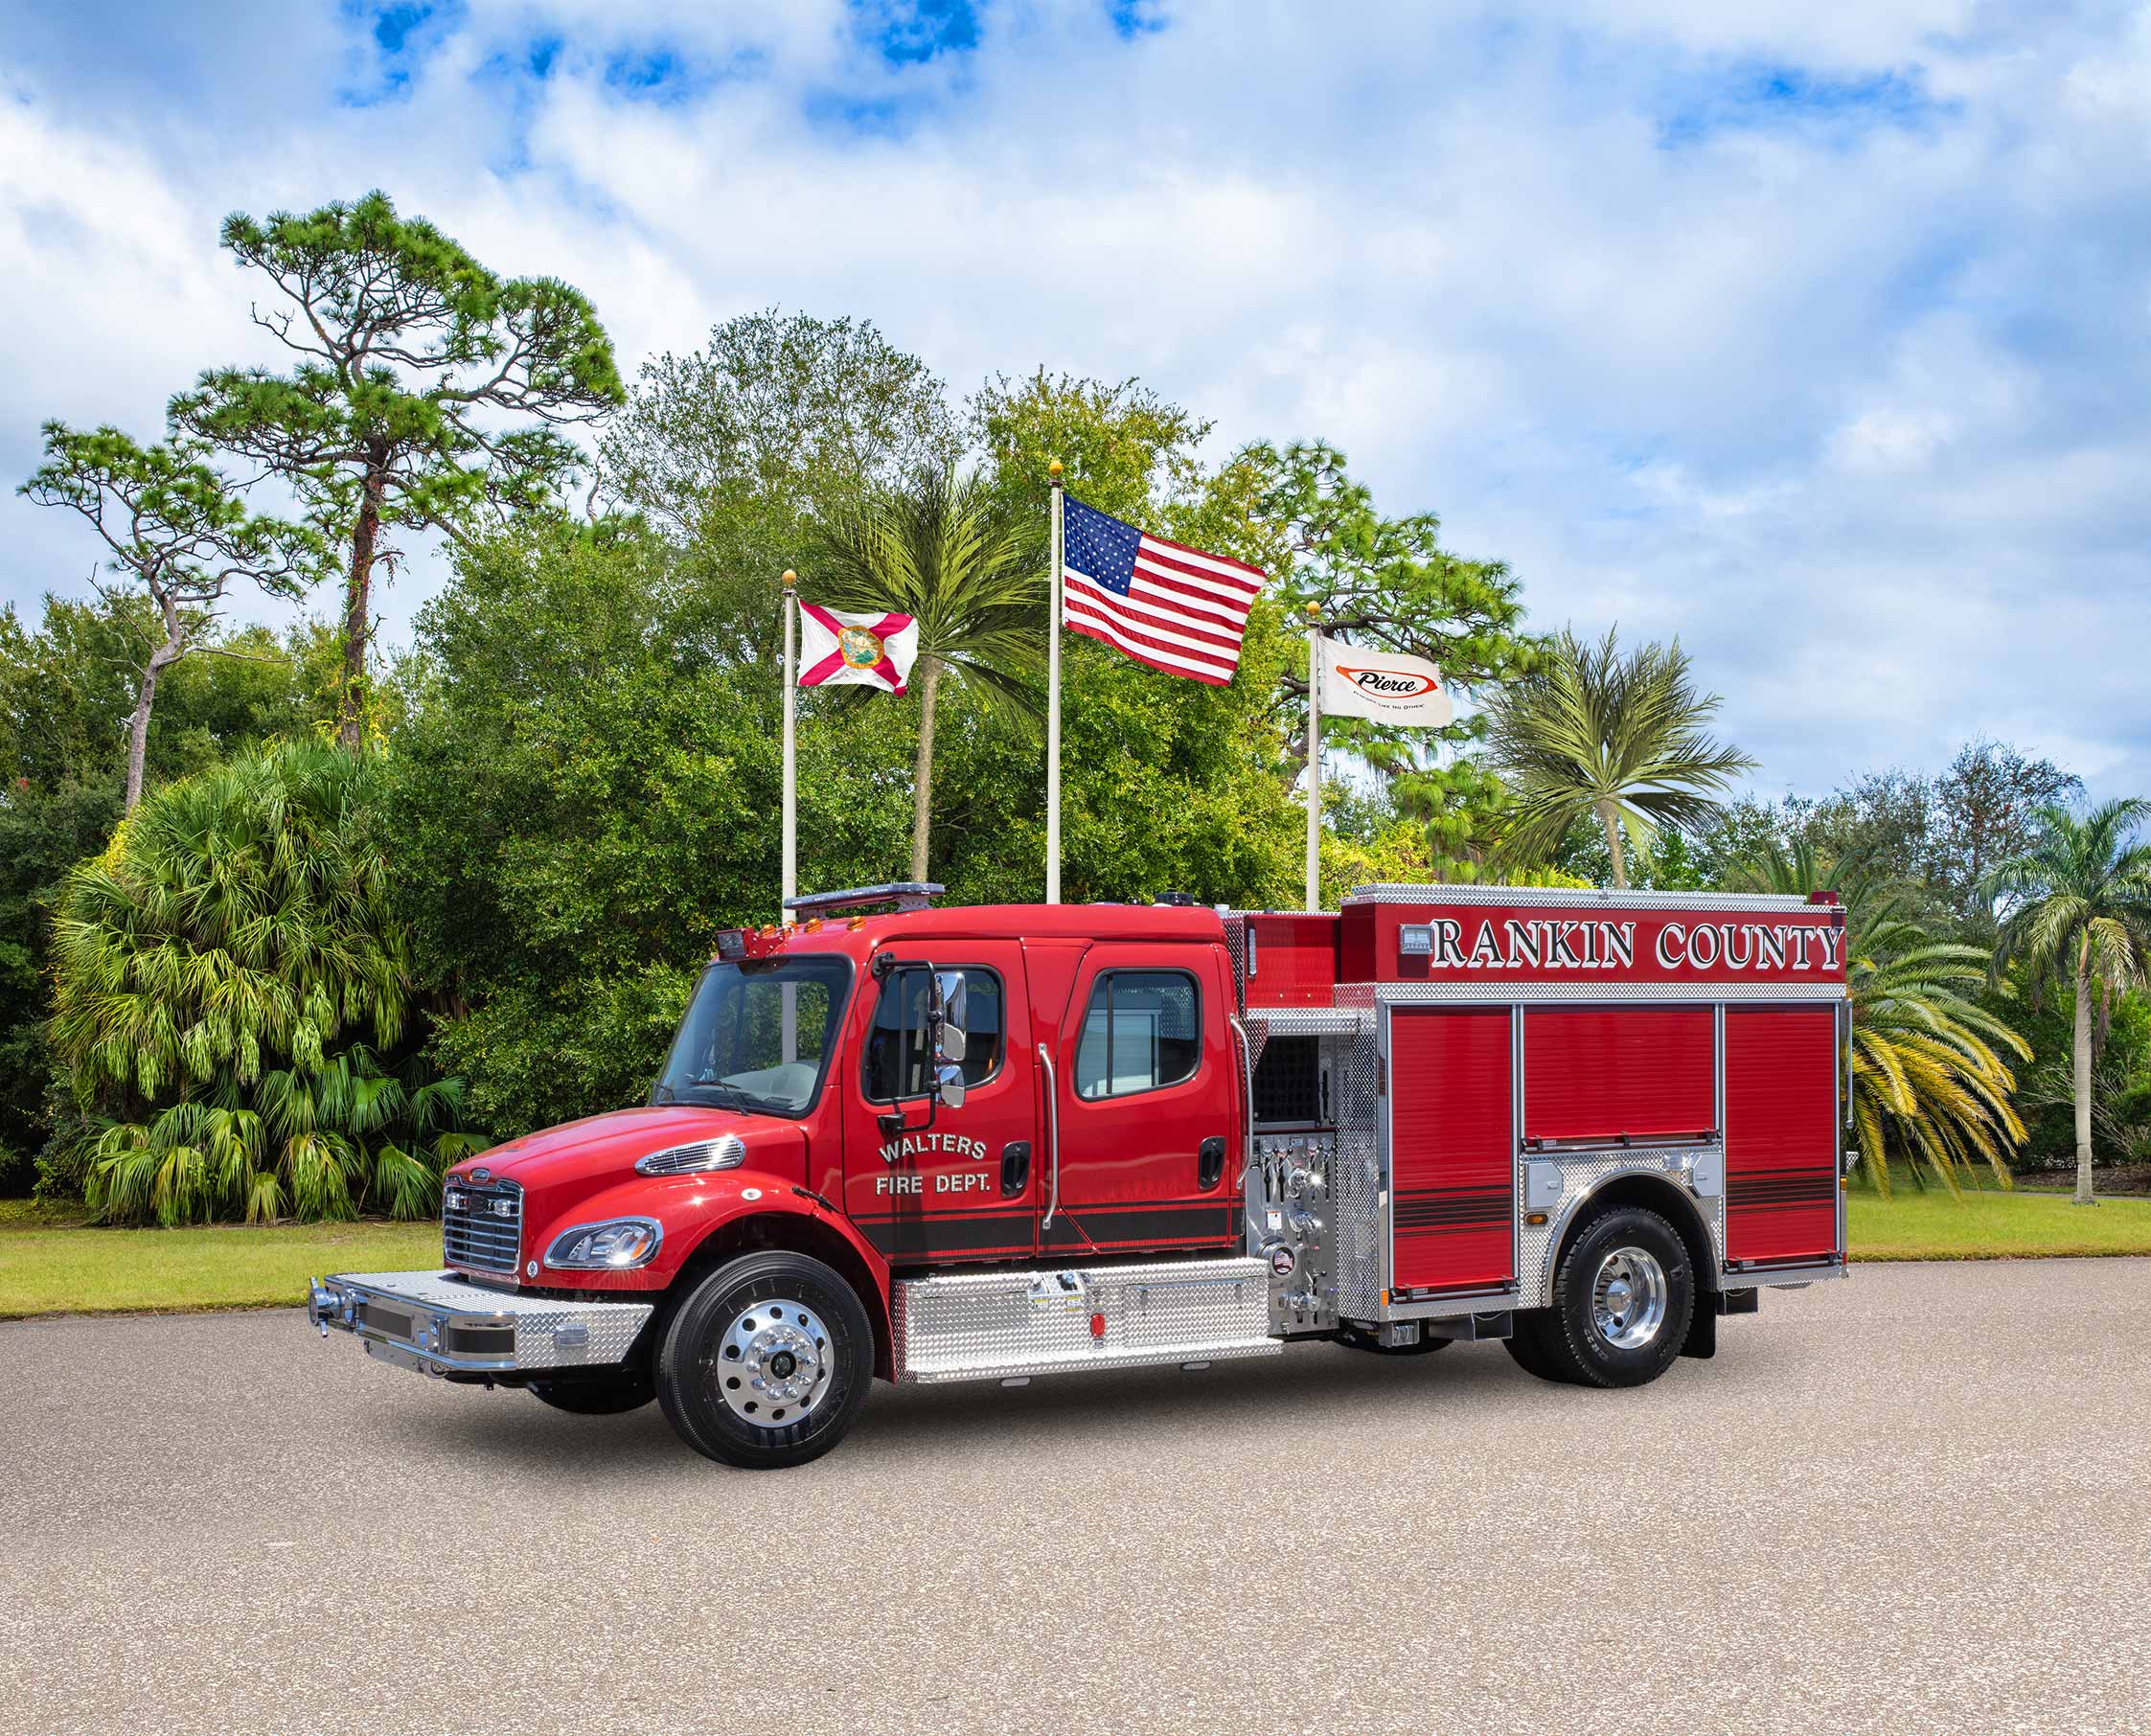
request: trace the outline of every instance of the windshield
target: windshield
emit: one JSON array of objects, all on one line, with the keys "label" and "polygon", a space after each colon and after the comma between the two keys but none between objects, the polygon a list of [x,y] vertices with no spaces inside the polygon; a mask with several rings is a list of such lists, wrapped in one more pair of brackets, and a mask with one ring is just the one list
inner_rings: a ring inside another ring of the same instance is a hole
[{"label": "windshield", "polygon": [[847,959],[824,956],[713,965],[700,979],[651,1099],[655,1104],[685,1103],[798,1116],[811,1108],[818,1092],[852,969]]}]

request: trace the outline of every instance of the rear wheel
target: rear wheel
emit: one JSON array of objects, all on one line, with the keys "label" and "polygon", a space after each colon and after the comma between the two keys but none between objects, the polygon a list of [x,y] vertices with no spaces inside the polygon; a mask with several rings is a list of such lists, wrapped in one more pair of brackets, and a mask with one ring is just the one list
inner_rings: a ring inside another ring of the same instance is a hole
[{"label": "rear wheel", "polygon": [[1533,1310],[1519,1313],[1514,1316],[1512,1336],[1503,1342],[1513,1360],[1525,1371],[1543,1380],[1563,1383],[1572,1383],[1573,1378],[1548,1349],[1547,1331],[1551,1310]]},{"label": "rear wheel", "polygon": [[754,1470],[806,1463],[837,1444],[866,1401],[873,1371],[872,1326],[864,1307],[844,1278],[823,1263],[794,1252],[771,1251],[736,1258],[708,1276],[679,1306],[660,1342],[656,1367],[657,1397],[670,1424],[687,1444],[712,1459]]},{"label": "rear wheel", "polygon": [[1658,1214],[1638,1207],[1613,1207],[1587,1223],[1563,1257],[1554,1282],[1553,1306],[1541,1315],[1536,1346],[1558,1379],[1602,1387],[1636,1386],[1657,1379],[1678,1358],[1694,1312],[1694,1274],[1684,1244],[1670,1223]]}]

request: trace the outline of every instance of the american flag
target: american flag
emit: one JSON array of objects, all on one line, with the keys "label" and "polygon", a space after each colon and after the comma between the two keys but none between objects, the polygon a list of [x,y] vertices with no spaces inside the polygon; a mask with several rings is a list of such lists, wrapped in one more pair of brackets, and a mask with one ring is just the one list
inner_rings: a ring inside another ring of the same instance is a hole
[{"label": "american flag", "polygon": [[1229,684],[1235,671],[1249,610],[1266,576],[1261,568],[1150,536],[1116,518],[1064,495],[1064,620],[1068,629],[1090,636],[1153,668],[1216,685]]}]

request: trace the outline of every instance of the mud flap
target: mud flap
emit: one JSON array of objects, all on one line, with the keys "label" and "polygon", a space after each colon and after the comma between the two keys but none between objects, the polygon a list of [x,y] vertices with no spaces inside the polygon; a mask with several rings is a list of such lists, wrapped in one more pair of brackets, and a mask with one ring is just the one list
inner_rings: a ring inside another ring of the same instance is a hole
[{"label": "mud flap", "polygon": [[1705,1360],[1716,1355],[1717,1324],[1720,1315],[1751,1314],[1759,1312],[1759,1290],[1749,1288],[1700,1294],[1681,1354]]}]

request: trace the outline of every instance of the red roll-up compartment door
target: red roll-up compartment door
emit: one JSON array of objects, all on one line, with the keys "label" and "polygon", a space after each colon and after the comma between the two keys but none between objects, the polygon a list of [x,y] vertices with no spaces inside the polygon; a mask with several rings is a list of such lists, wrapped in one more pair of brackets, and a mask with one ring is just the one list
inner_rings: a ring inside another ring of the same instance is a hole
[{"label": "red roll-up compartment door", "polygon": [[1714,1020],[1709,1007],[1603,1006],[1587,1008],[1533,1007],[1524,1010],[1524,1135],[1527,1140],[1634,1141],[1705,1134],[1716,1129]]},{"label": "red roll-up compartment door", "polygon": [[1825,1261],[1838,1252],[1837,1008],[1824,1004],[1783,1008],[1727,1008],[1726,1019],[1727,1252],[1728,1259],[1765,1262]]},{"label": "red roll-up compartment door", "polygon": [[1388,1101],[1393,1226],[1392,1284],[1402,1289],[1480,1290],[1508,1284],[1514,1277],[1515,1136],[1512,1093],[1511,1015],[1507,1009],[1398,1008],[1389,1021]]}]

